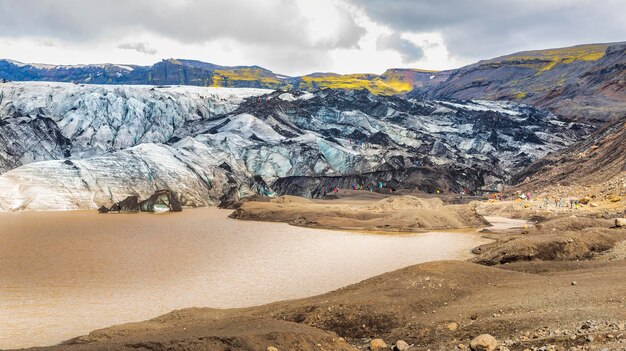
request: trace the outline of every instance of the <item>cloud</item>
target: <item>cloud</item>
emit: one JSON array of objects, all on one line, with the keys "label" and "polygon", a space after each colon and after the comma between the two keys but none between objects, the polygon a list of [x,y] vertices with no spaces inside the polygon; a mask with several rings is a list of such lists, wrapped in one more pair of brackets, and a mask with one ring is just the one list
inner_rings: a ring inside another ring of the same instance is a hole
[{"label": "cloud", "polygon": [[140,53],[142,53],[148,55],[153,55],[157,53],[156,49],[150,47],[148,43],[139,42],[135,42],[133,43],[123,43],[117,46],[117,48],[122,49],[134,50]]},{"label": "cloud", "polygon": [[511,0],[443,0],[439,1],[423,0],[345,0],[360,9],[371,19],[378,23],[399,32],[427,33],[438,32],[442,34],[447,48],[452,55],[476,59],[481,59],[522,50],[574,45],[584,43],[619,41],[626,40],[626,23],[623,0],[527,0],[523,1]]},{"label": "cloud", "polygon": [[289,75],[300,74],[305,74],[328,67],[333,65],[333,61],[328,52],[324,50],[308,49],[278,49],[269,47],[259,46],[246,49],[247,56],[255,56],[255,64],[265,67],[271,67],[276,73]]},{"label": "cloud", "polygon": [[[333,35],[329,36],[321,41],[327,48],[344,48],[342,49],[358,48],[358,42],[366,33],[366,29],[355,22],[353,15],[347,10],[342,8],[338,8],[336,14],[336,28],[334,31]],[[319,30],[316,28],[310,28],[313,30]]]},{"label": "cloud", "polygon": [[61,2],[44,0],[2,0],[0,4],[0,13],[11,14],[0,21],[0,36],[12,37],[40,36],[75,42],[100,41],[131,33],[144,31],[183,43],[202,43],[219,39],[232,39],[241,43],[277,45],[299,48],[343,48],[355,46],[364,32],[346,10],[331,4],[327,11],[338,13],[335,26],[338,32],[328,34],[324,40],[313,39],[311,29],[320,30],[309,26],[310,19],[301,9],[298,1],[286,0],[223,0],[203,1],[181,0],[106,0],[65,0]]},{"label": "cloud", "polygon": [[421,68],[443,69],[518,51],[596,42],[622,41],[626,39],[626,21],[623,14],[623,0],[314,0],[84,0],[0,0],[0,51],[6,56],[29,62],[81,63],[94,62],[129,62],[152,65],[153,49],[165,57],[191,58],[227,65],[261,65],[285,74],[305,74],[307,70],[351,70],[384,71],[384,67],[418,62]]},{"label": "cloud", "polygon": [[40,39],[35,41],[36,45],[38,45],[44,47],[53,47],[57,45],[53,40],[45,39]]},{"label": "cloud", "polygon": [[418,61],[424,57],[424,52],[423,48],[408,40],[401,37],[400,33],[396,32],[391,34],[379,36],[376,43],[377,48],[381,50],[395,50],[400,54],[404,63],[408,63]]}]

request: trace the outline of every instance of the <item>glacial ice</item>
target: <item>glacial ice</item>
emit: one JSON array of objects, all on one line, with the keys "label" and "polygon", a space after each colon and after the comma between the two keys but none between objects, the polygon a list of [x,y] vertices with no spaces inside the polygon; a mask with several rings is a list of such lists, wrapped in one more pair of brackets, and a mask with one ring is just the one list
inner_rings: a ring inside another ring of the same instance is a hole
[{"label": "glacial ice", "polygon": [[583,125],[573,128],[550,113],[514,103],[479,101],[429,101],[372,95],[366,92],[323,91],[302,93],[273,92],[269,90],[166,86],[83,85],[27,82],[0,84],[0,211],[92,209],[119,201],[132,194],[144,199],[158,189],[170,189],[180,195],[182,204],[189,206],[215,205],[226,199],[237,198],[266,190],[264,182],[270,185],[277,179],[292,176],[337,176],[389,170],[417,165],[438,171],[438,167],[453,166],[458,170],[459,184],[485,186],[505,183],[513,172],[548,153],[569,145],[589,129]]}]

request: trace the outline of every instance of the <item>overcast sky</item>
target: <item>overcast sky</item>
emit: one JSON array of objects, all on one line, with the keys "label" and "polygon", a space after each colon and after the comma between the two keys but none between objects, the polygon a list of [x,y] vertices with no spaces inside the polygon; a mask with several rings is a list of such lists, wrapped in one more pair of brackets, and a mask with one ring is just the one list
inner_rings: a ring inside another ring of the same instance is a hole
[{"label": "overcast sky", "polygon": [[523,50],[567,46],[584,43],[626,41],[625,0],[311,0],[0,0],[0,57],[26,62],[65,64],[113,62],[150,65],[164,58],[189,58],[225,65],[259,65],[280,73],[292,75],[331,71],[341,73],[367,72],[380,73],[391,67],[411,67],[427,69],[442,69],[455,68],[479,60]]}]

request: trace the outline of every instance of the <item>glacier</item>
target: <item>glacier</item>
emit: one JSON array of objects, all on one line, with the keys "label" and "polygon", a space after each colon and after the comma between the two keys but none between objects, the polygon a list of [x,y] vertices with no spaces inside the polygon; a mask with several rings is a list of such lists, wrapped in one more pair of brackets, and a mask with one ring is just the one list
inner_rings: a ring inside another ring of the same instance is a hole
[{"label": "glacier", "polygon": [[67,157],[75,159],[81,159],[131,147],[143,143],[165,143],[179,127],[189,121],[212,118],[234,110],[245,98],[266,94],[270,90],[258,89],[247,89],[162,86],[86,85],[65,83],[27,82],[0,83],[0,171],[5,171],[20,165],[38,161]]},{"label": "glacier", "polygon": [[398,96],[378,96],[365,91],[324,90],[312,92],[235,88],[210,88],[183,86],[82,85],[63,83],[22,82],[0,84],[0,211],[93,209],[117,202],[129,195],[148,196],[158,189],[169,189],[178,194],[185,206],[215,205],[254,194],[285,193],[307,196],[322,196],[328,187],[377,180],[396,188],[454,191],[499,187],[508,182],[513,173],[549,153],[562,149],[589,133],[591,126],[565,121],[549,112],[510,102],[474,101],[437,101]]}]

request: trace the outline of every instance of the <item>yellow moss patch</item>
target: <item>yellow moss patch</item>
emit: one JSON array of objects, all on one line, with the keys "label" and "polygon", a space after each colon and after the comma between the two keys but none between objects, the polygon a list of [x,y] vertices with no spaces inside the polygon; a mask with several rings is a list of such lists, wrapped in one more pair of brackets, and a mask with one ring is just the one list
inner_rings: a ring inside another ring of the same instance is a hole
[{"label": "yellow moss patch", "polygon": [[519,93],[515,94],[515,99],[517,100],[521,100],[525,98],[527,94],[526,92],[517,92]]},{"label": "yellow moss patch", "polygon": [[548,71],[560,64],[568,64],[577,61],[594,61],[603,57],[606,51],[607,45],[601,44],[594,44],[590,45],[584,45],[566,48],[530,51],[523,52],[518,54],[506,56],[498,62],[508,64],[520,67],[526,67],[536,69],[538,74]]},{"label": "yellow moss patch", "polygon": [[258,81],[262,87],[274,87],[276,88],[285,86],[284,82],[272,76],[267,74],[267,72],[259,68],[249,67],[251,68],[243,68],[231,70],[215,70],[213,76],[213,86],[232,86],[239,82],[245,82]]},{"label": "yellow moss patch", "polygon": [[428,75],[436,73],[437,71],[414,69],[389,69],[380,76],[383,81],[396,90],[402,92],[408,91],[412,90],[415,86],[420,86],[423,85],[416,82],[418,74],[428,74]]},{"label": "yellow moss patch", "polygon": [[340,89],[348,89],[355,90],[366,89],[374,94],[391,95],[410,91],[413,89],[411,82],[399,78],[393,77],[385,79],[384,77],[368,74],[350,74],[348,75],[307,76],[302,77],[299,88],[305,90],[312,90],[325,88]]}]

